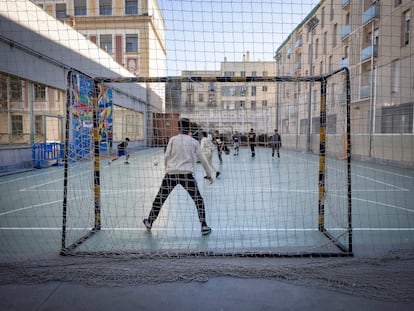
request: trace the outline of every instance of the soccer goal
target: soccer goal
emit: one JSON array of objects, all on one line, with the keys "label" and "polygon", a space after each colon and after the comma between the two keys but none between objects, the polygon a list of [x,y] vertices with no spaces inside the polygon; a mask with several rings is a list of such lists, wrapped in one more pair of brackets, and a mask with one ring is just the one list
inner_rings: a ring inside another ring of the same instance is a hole
[{"label": "soccer goal", "polygon": [[[350,135],[350,83],[348,70],[343,68],[327,75],[303,77],[297,76],[247,77],[203,76],[113,79],[87,77],[74,71],[68,75],[68,98],[67,102],[62,241],[61,255],[114,254],[142,256],[352,256],[351,146]],[[213,158],[213,171],[221,172],[211,185],[203,178],[205,174],[201,165],[195,164],[194,174],[205,202],[207,220],[212,229],[211,235],[202,237],[194,203],[182,187],[176,187],[168,198],[151,230],[147,230],[142,221],[148,214],[164,174],[164,148],[169,138],[177,133],[177,121],[179,117],[190,117],[193,139],[200,139],[204,131],[212,141],[216,132],[230,150],[228,154],[215,151]],[[165,84],[166,94],[173,89],[178,100],[175,108],[163,113],[145,109],[117,106],[111,99],[110,88],[123,84],[152,84]],[[127,137],[130,141],[127,150],[129,161],[116,157],[117,145]],[[272,138],[276,128],[279,132],[282,140],[280,149],[273,150]],[[193,98],[203,99],[204,107],[193,106]],[[236,154],[233,141],[234,136],[239,137],[240,148]],[[254,143],[247,138],[252,131],[256,134]],[[272,109],[264,104],[271,101]],[[259,94],[259,90],[266,90],[265,94]],[[229,101],[236,97],[245,99]]]}]

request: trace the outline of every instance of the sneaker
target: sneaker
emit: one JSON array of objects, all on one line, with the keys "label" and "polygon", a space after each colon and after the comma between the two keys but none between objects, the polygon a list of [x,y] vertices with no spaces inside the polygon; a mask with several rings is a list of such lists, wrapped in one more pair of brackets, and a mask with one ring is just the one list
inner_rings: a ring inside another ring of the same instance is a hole
[{"label": "sneaker", "polygon": [[207,235],[211,233],[212,229],[206,225],[204,226],[202,226],[201,231],[202,235]]},{"label": "sneaker", "polygon": [[220,172],[218,172],[220,171],[216,172],[216,177],[217,179],[220,175]]},{"label": "sneaker", "polygon": [[146,218],[142,220],[144,221],[143,222],[145,226],[149,231],[150,229],[151,231],[152,225],[148,219]]},{"label": "sneaker", "polygon": [[125,161],[124,164],[129,165],[127,164],[131,164],[127,161]]}]

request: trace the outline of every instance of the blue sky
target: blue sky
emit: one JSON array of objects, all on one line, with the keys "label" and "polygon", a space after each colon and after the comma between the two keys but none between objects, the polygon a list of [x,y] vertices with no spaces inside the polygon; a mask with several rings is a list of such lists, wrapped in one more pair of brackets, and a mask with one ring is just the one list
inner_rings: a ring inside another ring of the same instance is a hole
[{"label": "blue sky", "polygon": [[225,56],[228,61],[240,61],[245,53],[249,50],[250,60],[272,61],[276,50],[292,31],[308,14],[319,2],[319,0],[214,0],[158,0],[159,4],[162,11],[167,28],[166,43],[168,51],[167,56],[168,75],[180,75],[182,70],[218,70]]}]

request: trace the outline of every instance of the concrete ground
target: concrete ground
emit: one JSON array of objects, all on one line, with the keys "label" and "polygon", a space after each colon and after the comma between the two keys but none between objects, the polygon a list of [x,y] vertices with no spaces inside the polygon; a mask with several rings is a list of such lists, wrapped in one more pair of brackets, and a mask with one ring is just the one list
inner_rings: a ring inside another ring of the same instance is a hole
[{"label": "concrete ground", "polygon": [[281,281],[262,279],[247,279],[228,277],[217,277],[204,282],[178,282],[155,284],[133,285],[122,287],[90,287],[82,285],[62,282],[55,282],[27,285],[0,285],[0,292],[1,310],[19,311],[24,310],[86,310],[90,311],[133,310],[247,310],[309,310],[328,311],[342,310],[365,311],[396,310],[401,311],[414,309],[414,302],[409,303],[399,302],[387,302],[354,296],[325,289],[291,284]]}]

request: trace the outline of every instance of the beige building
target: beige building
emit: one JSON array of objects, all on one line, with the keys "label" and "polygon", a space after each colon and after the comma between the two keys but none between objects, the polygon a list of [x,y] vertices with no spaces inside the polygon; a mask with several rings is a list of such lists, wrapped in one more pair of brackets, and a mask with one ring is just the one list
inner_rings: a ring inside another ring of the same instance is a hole
[{"label": "beige building", "polygon": [[[308,16],[291,34],[276,52],[276,58],[278,75],[296,75],[300,76],[323,75],[345,66],[349,68],[351,79],[351,127],[353,142],[353,153],[362,157],[371,157],[409,164],[413,162],[413,91],[414,80],[413,69],[414,55],[411,17],[414,7],[414,2],[410,0],[379,1],[371,0],[325,0],[320,2]],[[319,88],[314,85],[303,84],[281,85],[278,95],[280,106],[280,128],[285,136],[298,136],[296,139],[285,139],[285,142],[297,143],[304,148],[307,135],[316,135],[319,131]],[[327,132],[332,135],[341,133],[345,104],[345,89],[339,80],[327,89]],[[316,150],[317,146],[312,144],[311,149]]]},{"label": "beige building", "polygon": [[[157,77],[166,75],[166,54],[165,37],[166,27],[157,0],[36,0],[35,2],[51,15],[70,25],[112,56],[115,61],[137,76],[144,77]],[[161,112],[165,110],[165,89],[164,84],[159,84],[148,85],[148,98],[154,111]]]},{"label": "beige building", "polygon": [[[257,133],[265,134],[272,131],[276,121],[276,111],[275,107],[276,97],[276,84],[272,82],[221,82],[210,81],[206,82],[183,82],[181,90],[181,110],[205,129],[212,130],[218,129],[220,132],[230,134],[236,131],[246,134],[253,127]],[[276,75],[275,62],[251,61],[248,51],[241,61],[225,61],[221,62],[219,71],[186,71],[182,73],[183,78],[188,77],[224,77],[241,80],[246,77],[272,77]]]}]

